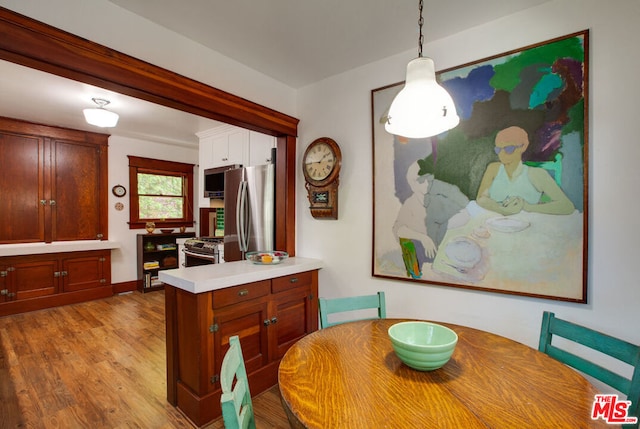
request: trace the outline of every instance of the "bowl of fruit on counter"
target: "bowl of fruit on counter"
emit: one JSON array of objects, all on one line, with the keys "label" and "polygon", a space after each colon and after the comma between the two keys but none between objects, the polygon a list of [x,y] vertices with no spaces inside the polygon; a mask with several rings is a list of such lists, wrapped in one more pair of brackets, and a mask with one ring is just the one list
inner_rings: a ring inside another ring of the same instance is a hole
[{"label": "bowl of fruit on counter", "polygon": [[264,265],[269,265],[278,264],[282,262],[288,258],[288,253],[283,251],[252,251],[245,254],[247,260],[255,264]]}]

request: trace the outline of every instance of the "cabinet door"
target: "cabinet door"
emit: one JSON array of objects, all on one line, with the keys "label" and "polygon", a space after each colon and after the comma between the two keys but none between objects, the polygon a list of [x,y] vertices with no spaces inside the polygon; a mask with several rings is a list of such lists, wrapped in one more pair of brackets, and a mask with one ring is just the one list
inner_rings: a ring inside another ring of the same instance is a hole
[{"label": "cabinet door", "polygon": [[39,258],[33,258],[29,257],[12,259],[10,263],[10,271],[7,277],[10,293],[15,293],[15,300],[33,298],[43,296],[52,295],[58,292],[59,278],[60,274],[58,261],[54,255],[51,259],[45,257]]},{"label": "cabinet door", "polygon": [[101,147],[93,144],[83,144],[58,140],[52,145],[53,179],[52,200],[56,202],[52,205],[52,240],[56,241],[94,239],[101,239],[103,232],[101,226],[102,211],[107,209],[100,204],[101,186]]},{"label": "cabinet door", "polygon": [[236,131],[232,131],[213,137],[211,141],[211,167],[215,167],[235,164],[246,165],[246,160],[249,142],[247,130],[240,129]]},{"label": "cabinet door", "polygon": [[44,195],[44,139],[31,136],[24,136],[4,132],[0,132],[0,193],[2,197],[2,210],[0,210],[0,243],[35,242],[44,241],[44,205],[40,203],[49,197]]},{"label": "cabinet door", "polygon": [[110,266],[108,252],[97,251],[95,252],[87,252],[77,256],[70,256],[62,259],[62,268],[61,275],[63,292],[68,292],[93,288],[110,285],[110,270],[105,269]]},{"label": "cabinet door", "polygon": [[0,303],[6,302],[10,300],[15,292],[9,290],[9,286],[8,277],[10,271],[8,271],[9,266],[3,258],[0,258]]},{"label": "cabinet door", "polygon": [[231,133],[228,135],[227,150],[227,160],[222,164],[225,165],[234,164],[247,165],[249,139],[249,135],[248,131],[243,129]]},{"label": "cabinet door", "polygon": [[270,329],[270,337],[271,345],[270,349],[273,354],[270,358],[270,360],[280,359],[293,344],[306,335],[309,334],[315,330],[313,320],[314,316],[317,320],[317,314],[313,310],[313,302],[314,298],[309,287],[295,287],[285,292],[281,292],[274,295],[273,304],[273,308]]},{"label": "cabinet door", "polygon": [[268,339],[267,334],[268,322],[268,296],[255,299],[240,304],[232,305],[214,311],[214,324],[217,330],[214,335],[214,373],[219,375],[223,357],[229,347],[229,336],[239,335],[247,373],[254,372],[268,363]]},{"label": "cabinet door", "polygon": [[271,150],[275,145],[275,137],[251,131],[250,130],[249,149],[249,166],[268,164],[272,162],[272,155]]}]

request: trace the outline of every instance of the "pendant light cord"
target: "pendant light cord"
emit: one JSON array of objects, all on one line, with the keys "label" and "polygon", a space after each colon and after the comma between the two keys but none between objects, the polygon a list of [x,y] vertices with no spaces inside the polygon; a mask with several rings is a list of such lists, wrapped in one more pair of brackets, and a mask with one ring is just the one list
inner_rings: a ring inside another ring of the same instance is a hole
[{"label": "pendant light cord", "polygon": [[419,18],[418,22],[419,28],[418,49],[418,56],[419,58],[423,56],[422,53],[422,47],[424,38],[422,30],[423,24],[424,23],[423,16],[423,0],[419,0]]}]

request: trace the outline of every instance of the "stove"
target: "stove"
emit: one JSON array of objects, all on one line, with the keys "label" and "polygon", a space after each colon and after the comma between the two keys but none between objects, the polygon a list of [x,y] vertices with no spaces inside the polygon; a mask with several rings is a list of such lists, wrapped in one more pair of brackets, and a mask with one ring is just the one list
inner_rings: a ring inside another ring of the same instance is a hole
[{"label": "stove", "polygon": [[185,239],[184,246],[183,251],[186,257],[185,262],[185,266],[192,266],[215,263],[220,263],[224,262],[224,241],[222,238],[212,237],[197,237]]},{"label": "stove", "polygon": [[223,239],[214,237],[196,237],[185,240],[185,248],[190,251],[195,253],[210,254],[214,254],[219,252],[219,249],[224,243]]}]

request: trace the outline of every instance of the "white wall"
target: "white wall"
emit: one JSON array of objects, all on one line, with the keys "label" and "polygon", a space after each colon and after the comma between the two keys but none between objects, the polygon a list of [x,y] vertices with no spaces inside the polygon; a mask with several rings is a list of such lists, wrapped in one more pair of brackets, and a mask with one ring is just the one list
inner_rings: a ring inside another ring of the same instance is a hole
[{"label": "white wall", "polygon": [[298,115],[301,119],[298,152],[299,158],[310,141],[322,136],[332,137],[341,145],[343,160],[340,181],[338,221],[314,220],[309,213],[302,174],[298,174],[298,255],[323,258],[326,265],[320,272],[320,296],[331,297],[370,293],[380,290],[386,291],[388,316],[425,318],[467,325],[497,333],[536,347],[542,311],[546,310],[640,344],[640,285],[634,268],[640,259],[637,186],[640,182],[638,166],[640,151],[635,123],[636,105],[640,90],[636,77],[640,64],[637,47],[640,36],[631,30],[640,20],[640,3],[635,0],[600,1],[596,0],[558,0],[425,45],[425,55],[433,58],[438,69],[448,68],[585,29],[590,29],[590,84],[589,153],[590,183],[588,304],[578,304],[374,278],[371,274],[372,246],[372,171],[371,90],[404,80],[406,63],[416,55],[415,50],[342,74],[304,88],[298,93]]},{"label": "white wall", "polygon": [[[147,232],[143,229],[129,229],[129,199],[130,191],[129,184],[128,155],[187,163],[198,165],[198,149],[123,137],[115,134],[109,138],[108,164],[109,162],[108,175],[109,189],[118,184],[124,185],[127,190],[127,195],[123,198],[117,198],[110,191],[109,196],[109,240],[120,243],[120,248],[112,251],[112,283],[118,283],[137,279],[137,270],[136,235]],[[123,203],[125,208],[121,211],[116,210],[115,205],[119,202]],[[199,230],[197,223],[194,228],[187,228],[188,232]],[[194,169],[194,177],[198,177],[197,165]],[[194,215],[198,213],[198,208],[194,205]]]}]

